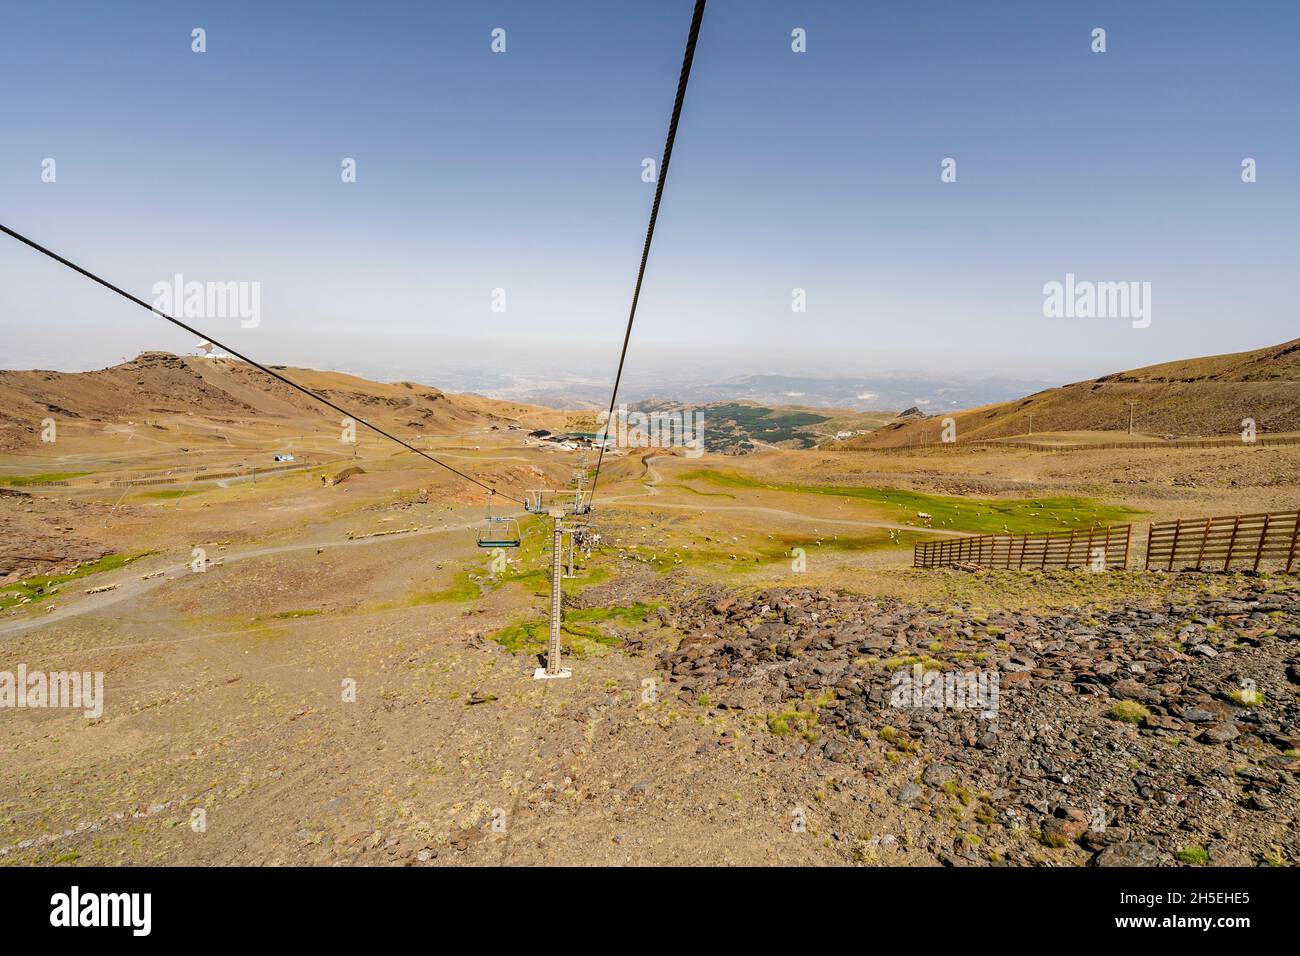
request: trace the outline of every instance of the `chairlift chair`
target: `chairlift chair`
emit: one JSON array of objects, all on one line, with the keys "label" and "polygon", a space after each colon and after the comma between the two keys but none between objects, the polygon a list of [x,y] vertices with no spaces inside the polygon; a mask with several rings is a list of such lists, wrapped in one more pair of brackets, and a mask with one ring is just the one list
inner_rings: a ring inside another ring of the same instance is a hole
[{"label": "chairlift chair", "polygon": [[491,500],[495,492],[489,491],[487,515],[483,525],[477,530],[477,546],[486,549],[509,548],[518,548],[521,543],[520,529],[516,519],[504,516],[493,516],[491,512]]}]

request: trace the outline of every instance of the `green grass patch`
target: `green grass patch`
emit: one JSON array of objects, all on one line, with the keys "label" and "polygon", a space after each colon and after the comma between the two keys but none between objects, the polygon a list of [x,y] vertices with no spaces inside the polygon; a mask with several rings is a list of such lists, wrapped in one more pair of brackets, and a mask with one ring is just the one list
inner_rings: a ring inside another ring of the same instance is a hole
[{"label": "green grass patch", "polygon": [[819,537],[799,536],[787,534],[778,537],[786,546],[786,552],[795,547],[803,548],[810,560],[820,553],[831,552],[867,552],[896,547],[911,546],[917,541],[933,537],[919,532],[897,532],[897,538],[891,539],[889,530],[881,528],[856,535],[833,534]]},{"label": "green grass patch", "polygon": [[757,565],[778,561],[790,561],[786,551],[778,547],[751,549],[734,543],[731,550],[688,548],[675,549],[664,547],[650,555],[645,555],[645,547],[635,550],[659,573],[666,573],[680,567],[707,567],[715,570],[750,571]]},{"label": "green grass patch", "polygon": [[142,552],[130,555],[114,553],[93,562],[84,564],[69,574],[32,577],[0,588],[0,610],[7,609],[21,603],[24,596],[35,602],[49,596],[52,588],[58,587],[67,582],[101,572],[115,570],[154,552]]},{"label": "green grass patch", "polygon": [[1131,522],[1140,512],[1128,508],[1077,497],[1054,497],[1011,499],[932,495],[892,488],[766,483],[735,471],[695,469],[681,475],[682,481],[701,481],[722,487],[791,492],[851,498],[873,505],[883,518],[898,523],[917,522],[916,513],[923,512],[932,516],[929,528],[997,534],[1005,529],[1015,533],[1050,531]]},{"label": "green grass patch", "polygon": [[[561,625],[561,646],[564,651],[578,658],[601,655],[619,643],[620,639],[601,630],[598,624],[606,622],[618,622],[629,625],[639,624],[643,618],[658,606],[637,602],[632,605],[620,607],[571,609],[565,612]],[[493,634],[491,638],[512,653],[536,653],[544,650],[549,640],[549,621],[545,618],[514,623]]]},{"label": "green grass patch", "polygon": [[19,487],[43,484],[58,481],[64,481],[92,474],[92,472],[49,472],[22,476],[0,476],[0,486]]},{"label": "green grass patch", "polygon": [[[714,543],[705,547],[664,544],[626,549],[640,557],[659,573],[666,573],[676,568],[706,568],[714,572],[747,572],[759,567],[782,565],[788,568],[793,558],[792,548],[802,548],[811,569],[820,555],[876,551],[899,545],[902,541],[891,541],[887,529],[863,535],[815,538],[785,534],[759,540],[747,539],[729,543]],[[913,537],[904,531],[900,536],[910,546]]]},{"label": "green grass patch", "polygon": [[173,500],[199,494],[208,489],[204,488],[198,489],[172,489],[144,492],[138,497],[162,500]]},{"label": "green grass patch", "polygon": [[657,486],[661,488],[671,488],[683,490],[698,496],[715,497],[720,497],[735,500],[737,496],[726,492],[710,492],[697,489],[685,484],[669,484],[665,483]]},{"label": "green grass patch", "polygon": [[[551,576],[551,554],[546,550],[550,541],[550,523],[542,517],[531,515],[520,519],[521,543],[519,549],[507,549],[507,555],[513,563],[500,575],[493,579],[490,569],[495,550],[483,550],[483,559],[457,574],[446,588],[418,593],[404,601],[382,606],[385,608],[447,602],[464,602],[478,599],[486,592],[507,585],[515,585],[536,589],[535,593],[549,597]],[[612,573],[608,567],[590,566],[581,570],[578,576],[561,581],[565,595],[573,596],[585,588],[608,580]],[[531,570],[517,570],[524,566]]]},{"label": "green grass patch", "polygon": [[579,569],[577,577],[562,580],[562,590],[565,595],[575,596],[588,587],[608,581],[613,577],[613,570],[608,566],[593,566],[583,569]]},{"label": "green grass patch", "polygon": [[424,604],[429,603],[464,602],[478,599],[482,593],[481,587],[473,579],[474,572],[467,570],[463,570],[454,575],[450,584],[445,588],[417,595],[412,603]]},{"label": "green grass patch", "polygon": [[[482,596],[482,587],[472,579],[478,570],[471,568],[456,573],[447,587],[428,591],[418,591],[402,599],[383,602],[369,606],[368,610],[381,611],[440,603],[466,602],[476,600]],[[482,572],[485,577],[487,572]]]}]

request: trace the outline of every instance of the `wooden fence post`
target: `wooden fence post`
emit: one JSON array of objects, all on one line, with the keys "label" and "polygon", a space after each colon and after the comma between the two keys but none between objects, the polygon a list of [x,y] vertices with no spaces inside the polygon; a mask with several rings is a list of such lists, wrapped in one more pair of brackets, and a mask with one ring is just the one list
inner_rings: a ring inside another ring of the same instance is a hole
[{"label": "wooden fence post", "polygon": [[1265,544],[1271,517],[1271,514],[1266,514],[1260,538],[1256,552],[1255,559],[1252,570],[1258,571],[1259,566]]},{"label": "wooden fence post", "polygon": [[1230,565],[1240,522],[1240,517],[1239,515],[1234,518],[1234,524],[1225,559],[1223,570],[1228,570]]},{"label": "wooden fence post", "polygon": [[1195,568],[1200,569],[1211,528],[1213,518],[1207,517],[1202,534],[1202,540]]},{"label": "wooden fence post", "polygon": [[1296,514],[1296,521],[1290,546],[1286,568],[1286,573],[1290,573],[1297,550],[1297,543],[1300,542],[1300,509]]}]

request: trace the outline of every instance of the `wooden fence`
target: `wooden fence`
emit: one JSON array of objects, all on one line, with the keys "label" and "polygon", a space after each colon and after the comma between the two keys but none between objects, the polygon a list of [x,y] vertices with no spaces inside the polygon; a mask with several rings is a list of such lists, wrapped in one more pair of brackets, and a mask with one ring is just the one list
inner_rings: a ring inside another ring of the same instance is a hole
[{"label": "wooden fence", "polygon": [[1247,449],[1264,446],[1289,446],[1300,445],[1300,436],[1261,436],[1250,442],[1244,442],[1238,437],[1187,439],[1176,439],[1164,441],[1147,441],[1087,443],[1049,443],[1012,439],[977,439],[947,443],[939,441],[887,447],[858,446],[832,447],[832,450],[881,453],[886,454],[913,454],[919,451],[977,451],[1003,448],[1055,453],[1120,450],[1166,450],[1224,448],[1240,448]]},{"label": "wooden fence", "polygon": [[1062,452],[1112,450],[1149,450],[1231,448],[1249,448],[1263,446],[1285,446],[1300,445],[1300,436],[1257,436],[1253,442],[1246,442],[1238,438],[1175,439],[1166,441],[1104,442],[1100,443],[1051,444],[1028,441],[1004,440],[984,440],[973,442],[986,448],[1006,447],[1049,452]]},{"label": "wooden fence", "polygon": [[1263,563],[1283,565],[1286,572],[1300,569],[1300,511],[1221,516],[1202,519],[1180,519],[1152,524],[1149,528],[1145,568],[1149,570],[1201,569],[1228,570],[1235,563],[1258,571]]},{"label": "wooden fence", "polygon": [[[1275,568],[1286,573],[1300,572],[1300,510],[1293,511],[1177,520],[1153,523],[1149,526],[1144,566],[1146,570],[1214,570]],[[1131,545],[1132,525],[1082,530],[944,538],[914,544],[914,566],[921,569],[968,565],[985,568],[1040,569],[1092,566],[1095,551],[1100,548],[1106,569],[1126,569]]]},{"label": "wooden fence", "polygon": [[345,459],[336,458],[324,463],[307,461],[298,461],[282,464],[208,473],[197,473],[190,477],[171,476],[147,478],[112,480],[108,483],[112,487],[138,487],[189,482],[201,482],[250,477],[273,476],[281,472],[329,465]]},{"label": "wooden fence", "polygon": [[1101,528],[1021,534],[1001,534],[942,539],[917,543],[914,547],[914,567],[923,568],[951,567],[964,564],[990,568],[1045,569],[1091,566],[1095,550],[1100,549],[1106,570],[1127,568],[1132,525]]},{"label": "wooden fence", "polygon": [[109,487],[125,487],[148,486],[178,483],[182,479],[175,477],[161,477],[159,478],[149,478],[122,480],[114,480],[109,482]]}]

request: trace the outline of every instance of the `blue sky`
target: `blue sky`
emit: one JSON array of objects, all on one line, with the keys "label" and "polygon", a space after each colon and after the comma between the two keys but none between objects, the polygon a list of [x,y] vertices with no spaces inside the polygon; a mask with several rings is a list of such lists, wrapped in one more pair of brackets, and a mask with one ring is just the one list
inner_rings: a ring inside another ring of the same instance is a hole
[{"label": "blue sky", "polygon": [[[1065,380],[1177,357],[1256,348],[1300,336],[1293,280],[1300,192],[1300,76],[1294,49],[1300,3],[782,2],[711,0],[702,33],[628,365],[675,357],[721,371],[946,370]],[[213,319],[212,334],[269,361],[399,373],[482,361],[615,364],[653,188],[640,180],[642,157],[660,155],[692,2],[166,3],[11,4],[0,40],[0,220],[146,298],[157,280],[259,281],[263,313],[257,329]],[[0,366],[90,368],[146,348],[187,349],[192,339],[6,238],[0,245]],[[1150,281],[1153,322],[1044,318],[1042,286],[1069,273],[1101,281]],[[342,158],[358,160],[358,183],[340,182]],[[207,53],[190,52],[192,27],[207,29]],[[1089,51],[1092,28],[1107,29],[1107,53]],[[1242,158],[1258,161],[1258,183],[1241,183]],[[808,53],[790,51],[792,28],[806,28]],[[957,159],[957,182],[940,183],[942,158]],[[507,30],[507,53],[489,51],[492,28]],[[807,289],[808,312],[790,312],[794,287]],[[57,183],[40,182],[43,158],[57,160]],[[490,311],[492,289],[506,289],[506,313]]]}]

